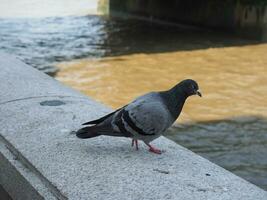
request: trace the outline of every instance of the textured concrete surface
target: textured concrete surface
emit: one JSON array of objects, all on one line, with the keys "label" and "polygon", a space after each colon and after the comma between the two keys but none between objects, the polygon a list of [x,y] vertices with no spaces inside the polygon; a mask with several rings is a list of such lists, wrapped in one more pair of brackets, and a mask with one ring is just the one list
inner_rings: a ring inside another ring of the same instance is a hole
[{"label": "textured concrete surface", "polygon": [[[76,138],[72,131],[80,127],[81,123],[87,120],[94,119],[110,111],[108,108],[65,86],[49,77],[26,65],[14,58],[5,54],[0,54],[0,95],[1,99],[0,104],[0,183],[13,198],[18,199],[19,194],[30,192],[37,199],[119,199],[217,199],[243,199],[260,200],[267,199],[267,193],[261,189],[234,175],[220,167],[163,137],[153,142],[157,146],[167,151],[161,155],[156,155],[147,151],[147,147],[141,145],[139,152],[130,147],[131,140],[124,138],[115,138],[103,136],[87,140],[81,140]],[[25,195],[23,199],[33,199]],[[13,182],[15,187],[10,187]]]}]

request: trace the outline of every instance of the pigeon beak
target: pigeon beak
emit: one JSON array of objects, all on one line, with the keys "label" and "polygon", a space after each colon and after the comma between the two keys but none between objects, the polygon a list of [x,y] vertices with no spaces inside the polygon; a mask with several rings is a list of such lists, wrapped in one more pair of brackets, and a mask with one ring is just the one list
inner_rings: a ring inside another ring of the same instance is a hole
[{"label": "pigeon beak", "polygon": [[196,91],[196,94],[200,97],[202,97],[202,95],[200,91]]}]

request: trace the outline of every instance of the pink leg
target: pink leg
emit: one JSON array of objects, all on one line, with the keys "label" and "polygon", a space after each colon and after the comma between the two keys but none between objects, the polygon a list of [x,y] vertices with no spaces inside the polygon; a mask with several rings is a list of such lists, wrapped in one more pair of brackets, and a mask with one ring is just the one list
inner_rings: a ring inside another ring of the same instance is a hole
[{"label": "pink leg", "polygon": [[134,139],[132,139],[132,148],[135,144],[136,148],[136,150],[140,149],[138,147],[138,140]]},{"label": "pink leg", "polygon": [[139,149],[138,144],[138,140],[135,140],[136,150],[138,150]]},{"label": "pink leg", "polygon": [[157,154],[161,154],[163,152],[161,150],[154,147],[148,143],[144,143],[149,147],[149,151]]}]

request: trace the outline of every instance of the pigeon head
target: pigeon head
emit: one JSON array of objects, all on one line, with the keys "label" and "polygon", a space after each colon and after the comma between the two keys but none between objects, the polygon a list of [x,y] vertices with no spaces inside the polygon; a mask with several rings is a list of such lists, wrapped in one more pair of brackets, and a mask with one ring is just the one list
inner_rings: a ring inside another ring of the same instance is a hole
[{"label": "pigeon head", "polygon": [[199,90],[199,88],[197,82],[191,79],[187,79],[182,81],[178,84],[179,86],[184,92],[187,96],[197,95],[201,97],[202,97],[202,95]]},{"label": "pigeon head", "polygon": [[187,79],[180,82],[172,88],[169,90],[161,92],[160,93],[161,96],[168,109],[173,117],[173,119],[177,119],[182,110],[184,104],[186,100],[189,96],[195,95],[202,96],[199,90],[199,86],[198,86],[197,82],[191,79]]}]

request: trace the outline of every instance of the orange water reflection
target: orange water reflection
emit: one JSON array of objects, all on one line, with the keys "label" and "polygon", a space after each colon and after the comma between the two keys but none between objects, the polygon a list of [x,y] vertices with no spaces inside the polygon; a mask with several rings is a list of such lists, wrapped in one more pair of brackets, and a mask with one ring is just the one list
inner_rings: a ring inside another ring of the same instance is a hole
[{"label": "orange water reflection", "polygon": [[137,96],[152,90],[164,90],[170,88],[179,81],[186,78],[191,78],[197,80],[203,93],[203,98],[193,97],[187,102],[180,120],[188,122],[202,120],[200,121],[220,119],[239,116],[258,115],[267,117],[267,55],[266,57],[267,47],[266,43],[259,45],[251,45],[239,47],[217,48],[212,48],[204,50],[186,51],[182,51],[167,53],[145,54],[135,54],[91,60],[83,59],[58,64],[60,71],[56,78],[61,81],[106,104],[114,108],[120,107],[130,101]]}]

